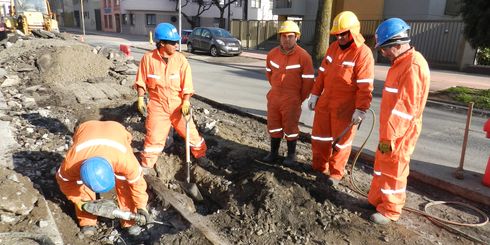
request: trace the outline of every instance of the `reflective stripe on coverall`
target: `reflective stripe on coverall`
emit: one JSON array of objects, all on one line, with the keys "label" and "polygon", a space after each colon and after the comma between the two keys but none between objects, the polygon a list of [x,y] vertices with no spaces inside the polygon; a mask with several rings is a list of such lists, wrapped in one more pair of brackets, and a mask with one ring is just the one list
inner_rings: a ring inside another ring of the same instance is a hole
[{"label": "reflective stripe on coverall", "polygon": [[[132,137],[122,124],[112,121],[88,121],[80,125],[76,131],[73,140],[73,145],[68,151],[65,158],[56,175],[56,178],[61,190],[69,200],[75,203],[82,201],[86,201],[95,200],[96,196],[94,192],[81,182],[80,170],[81,164],[87,159],[93,157],[103,157],[111,164],[115,174],[116,180],[115,187],[119,206],[122,210],[136,212],[138,208],[146,208],[148,197],[146,191],[147,185],[142,175],[142,169],[132,151],[131,144]],[[80,227],[87,226],[95,226],[97,221],[96,216],[75,208]],[[122,227],[128,227],[134,224],[134,222],[121,220]]]},{"label": "reflective stripe on coverall", "polygon": [[343,51],[340,47],[338,41],[333,42],[328,49],[326,54],[319,69],[317,78],[311,93],[320,97],[315,107],[315,113],[311,138],[312,145],[313,163],[312,168],[326,174],[329,172],[330,177],[339,180],[344,176],[344,169],[351,151],[351,146],[356,130],[355,126],[349,131],[345,135],[338,143],[336,152],[332,152],[332,143],[350,123],[355,109],[365,110],[369,109],[372,98],[372,94],[374,77],[374,61],[371,50],[364,43],[364,39],[360,33],[354,39],[352,45]]},{"label": "reflective stripe on coverall", "polygon": [[[141,60],[136,78],[135,85],[139,86],[149,93],[149,101],[147,109],[146,128],[146,133],[144,145],[144,149],[142,153],[142,166],[152,168],[158,159],[158,157],[165,147],[165,143],[171,126],[173,126],[176,131],[181,137],[185,138],[185,120],[182,115],[181,106],[184,94],[193,94],[194,92],[192,80],[191,69],[185,56],[180,53],[173,54],[168,60],[168,64],[162,59],[157,49],[145,54]],[[199,134],[193,120],[189,120],[191,152],[196,159],[205,156],[207,148],[203,138]]]},{"label": "reflective stripe on coverall", "polygon": [[266,61],[266,75],[271,87],[267,95],[267,126],[271,138],[281,138],[284,136],[289,141],[297,140],[299,133],[299,129],[298,124],[301,113],[301,104],[308,96],[313,85],[314,77],[314,70],[311,57],[304,49],[296,44],[292,51],[285,55],[278,46],[268,53]]},{"label": "reflective stripe on coverall", "polygon": [[392,152],[383,154],[378,150],[375,157],[374,174],[367,200],[377,208],[378,212],[392,220],[398,220],[405,202],[407,179],[409,172],[409,161],[422,127],[422,115],[427,100],[430,84],[430,73],[428,65],[423,56],[412,48],[394,60],[388,72],[382,95],[380,117],[380,141],[384,140],[391,141]]}]

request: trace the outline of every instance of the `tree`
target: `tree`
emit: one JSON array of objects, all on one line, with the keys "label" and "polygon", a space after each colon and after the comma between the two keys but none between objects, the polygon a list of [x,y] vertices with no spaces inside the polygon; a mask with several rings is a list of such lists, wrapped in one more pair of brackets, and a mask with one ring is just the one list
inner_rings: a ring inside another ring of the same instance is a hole
[{"label": "tree", "polygon": [[236,2],[238,0],[212,0],[212,4],[216,6],[219,9],[220,13],[220,20],[219,27],[221,28],[225,28],[224,14],[226,9],[230,7],[230,5]]},{"label": "tree", "polygon": [[320,0],[317,12],[316,24],[314,42],[315,43],[313,53],[313,60],[315,67],[319,66],[325,54],[329,44],[329,38],[330,24],[332,9],[332,4],[333,0]]},{"label": "tree", "polygon": [[486,48],[490,48],[490,6],[490,0],[462,0],[462,4],[461,13],[465,24],[464,33],[469,42],[473,48],[478,48],[482,49]]},{"label": "tree", "polygon": [[[212,7],[213,3],[208,0],[198,0],[196,3],[198,4],[198,8],[196,14],[193,16],[189,16],[182,11],[181,12],[182,15],[191,26],[191,29],[195,28],[197,24],[192,17],[198,17],[200,16],[206,11]],[[190,0],[181,0],[182,8],[182,9],[189,4]],[[175,10],[178,11],[179,9],[179,4],[178,6],[179,1],[176,1]]]}]

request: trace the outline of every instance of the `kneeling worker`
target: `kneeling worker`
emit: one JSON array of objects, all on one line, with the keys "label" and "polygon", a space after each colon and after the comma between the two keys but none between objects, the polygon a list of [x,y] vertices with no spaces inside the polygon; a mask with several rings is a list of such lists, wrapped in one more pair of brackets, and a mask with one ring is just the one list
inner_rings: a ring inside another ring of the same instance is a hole
[{"label": "kneeling worker", "polygon": [[[105,193],[115,188],[120,209],[143,215],[148,222],[151,218],[146,209],[148,198],[146,191],[147,185],[142,175],[142,168],[134,155],[130,144],[132,136],[120,123],[112,121],[88,121],[79,125],[74,134],[72,147],[68,151],[65,158],[56,174],[56,178],[60,188],[67,198],[75,204],[76,214],[83,235],[92,237],[96,232],[97,217],[84,211],[82,207],[85,203],[96,199],[96,193]],[[121,226],[128,229],[129,235],[139,235],[141,231],[140,225],[146,225],[145,220],[137,225],[132,221],[121,220]]]}]

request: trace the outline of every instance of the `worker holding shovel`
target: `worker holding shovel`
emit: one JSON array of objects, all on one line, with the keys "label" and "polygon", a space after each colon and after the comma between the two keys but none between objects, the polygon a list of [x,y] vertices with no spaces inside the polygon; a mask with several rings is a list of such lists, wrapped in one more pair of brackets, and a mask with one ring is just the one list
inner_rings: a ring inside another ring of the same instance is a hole
[{"label": "worker holding shovel", "polygon": [[[338,185],[345,172],[345,166],[350,155],[352,142],[356,131],[355,125],[359,124],[364,117],[371,104],[374,76],[374,60],[370,48],[364,44],[365,40],[360,32],[360,23],[355,14],[349,11],[340,12],[335,18],[330,33],[338,39],[330,45],[322,62],[308,102],[308,107],[315,112],[311,138],[312,147],[313,169],[323,174],[328,175],[327,184],[334,186]],[[332,144],[335,139],[335,150],[332,149]]]},{"label": "worker holding shovel", "polygon": [[67,153],[65,158],[57,172],[56,179],[61,190],[76,207],[75,211],[83,236],[93,236],[96,232],[97,217],[85,211],[83,207],[86,203],[96,200],[96,193],[104,193],[116,188],[117,199],[121,210],[139,214],[145,218],[139,220],[138,224],[133,221],[122,220],[121,225],[130,235],[137,236],[141,231],[140,225],[144,225],[151,220],[146,208],[148,197],[146,191],[147,185],[142,175],[142,169],[133,153],[131,145],[132,135],[120,124],[113,121],[87,121],[77,126],[73,139],[73,144]]},{"label": "worker holding shovel", "polygon": [[[181,137],[185,138],[186,132],[186,119],[183,117],[188,115],[191,109],[190,98],[194,92],[191,70],[190,66],[185,56],[177,51],[178,43],[181,38],[176,29],[172,24],[166,23],[160,23],[155,29],[156,49],[147,53],[142,57],[136,77],[135,85],[138,95],[138,110],[145,115],[147,111],[147,116],[145,124],[146,128],[146,135],[144,144],[144,148],[141,154],[141,163],[144,168],[153,168],[165,146],[166,139],[172,126]],[[206,166],[210,164],[209,160],[205,157],[207,148],[205,141],[199,134],[193,121],[191,119],[188,123],[190,147],[192,155],[197,159],[200,164]],[[149,96],[148,106],[145,102],[144,97],[147,92]]]}]

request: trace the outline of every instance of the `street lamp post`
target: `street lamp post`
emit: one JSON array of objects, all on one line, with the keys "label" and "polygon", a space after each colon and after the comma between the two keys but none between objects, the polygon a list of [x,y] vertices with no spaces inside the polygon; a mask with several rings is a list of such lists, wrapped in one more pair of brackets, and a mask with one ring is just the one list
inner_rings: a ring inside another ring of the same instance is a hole
[{"label": "street lamp post", "polygon": [[83,0],[80,0],[81,12],[82,27],[83,37],[85,37],[85,30],[84,17],[84,13]]},{"label": "street lamp post", "polygon": [[[178,11],[179,9],[178,13],[179,17],[178,15],[179,29],[179,34],[181,38],[182,36],[182,26],[181,9],[181,0],[178,0],[178,7],[179,5]],[[181,52],[182,51],[181,46],[182,46],[182,42],[180,38],[179,40],[179,52]]]}]

